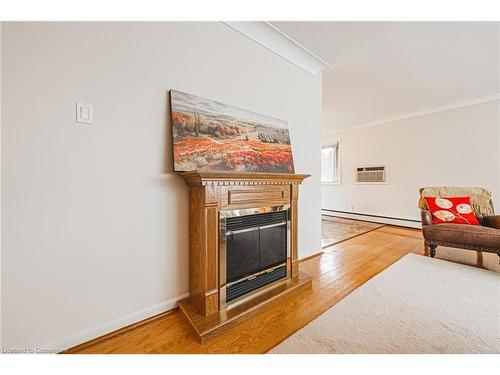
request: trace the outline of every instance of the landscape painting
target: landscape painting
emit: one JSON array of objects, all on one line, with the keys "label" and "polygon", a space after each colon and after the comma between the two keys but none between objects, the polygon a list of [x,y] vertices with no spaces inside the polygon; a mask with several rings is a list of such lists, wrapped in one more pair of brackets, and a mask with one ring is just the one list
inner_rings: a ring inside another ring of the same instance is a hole
[{"label": "landscape painting", "polygon": [[294,173],[294,166],[287,122],[277,119],[181,92],[170,90],[174,167],[174,171],[227,171],[250,172]]}]

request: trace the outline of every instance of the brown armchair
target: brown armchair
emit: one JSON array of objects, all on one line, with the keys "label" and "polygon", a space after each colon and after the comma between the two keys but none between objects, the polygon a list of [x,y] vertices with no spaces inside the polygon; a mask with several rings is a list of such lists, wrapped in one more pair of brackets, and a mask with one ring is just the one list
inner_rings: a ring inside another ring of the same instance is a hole
[{"label": "brown armchair", "polygon": [[[494,208],[491,199],[489,199],[489,206],[482,212],[493,213],[484,215],[478,212],[475,212],[481,224],[481,226],[448,223],[444,224],[432,224],[432,214],[422,205],[422,198],[419,206],[421,210],[422,228],[425,245],[431,257],[435,256],[437,247],[440,246],[465,249],[476,251],[495,253],[500,257],[500,215],[494,215]],[[424,187],[420,191],[421,198],[423,195]],[[464,188],[455,188],[459,190]]]}]

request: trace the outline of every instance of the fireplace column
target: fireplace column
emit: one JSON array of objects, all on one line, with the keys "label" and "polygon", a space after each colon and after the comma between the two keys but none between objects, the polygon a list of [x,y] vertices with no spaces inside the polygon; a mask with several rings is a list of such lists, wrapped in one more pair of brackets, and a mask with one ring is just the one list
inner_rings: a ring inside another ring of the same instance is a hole
[{"label": "fireplace column", "polygon": [[218,207],[217,190],[216,186],[207,186],[195,185],[190,187],[189,238],[190,254],[189,252],[190,274],[190,297],[198,306],[202,315],[207,316],[217,312],[219,303],[218,287],[219,283],[218,274]]}]

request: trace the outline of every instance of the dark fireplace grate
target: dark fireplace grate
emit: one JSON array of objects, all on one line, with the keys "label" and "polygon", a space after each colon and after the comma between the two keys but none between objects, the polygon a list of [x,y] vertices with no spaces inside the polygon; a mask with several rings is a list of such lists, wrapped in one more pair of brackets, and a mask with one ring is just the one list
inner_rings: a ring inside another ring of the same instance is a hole
[{"label": "dark fireplace grate", "polygon": [[226,219],[226,230],[231,231],[250,228],[263,226],[268,225],[279,222],[288,220],[288,213],[287,209],[282,211],[278,211],[261,214],[255,214],[242,216],[230,217]]},{"label": "dark fireplace grate", "polygon": [[249,292],[257,289],[272,282],[280,279],[286,277],[287,273],[287,269],[285,265],[274,270],[260,275],[252,279],[248,280],[243,280],[234,284],[228,286],[226,293],[226,301],[228,302],[237,298]]}]

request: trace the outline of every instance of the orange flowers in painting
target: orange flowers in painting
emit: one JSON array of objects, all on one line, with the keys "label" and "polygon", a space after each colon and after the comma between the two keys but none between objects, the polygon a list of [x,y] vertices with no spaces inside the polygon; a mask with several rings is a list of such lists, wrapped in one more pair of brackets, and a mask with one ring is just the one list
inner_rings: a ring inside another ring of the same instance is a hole
[{"label": "orange flowers in painting", "polygon": [[275,172],[294,173],[292,151],[286,122],[216,102],[171,90],[171,113],[173,137],[174,159],[174,171],[189,171],[194,170],[205,171]]},{"label": "orange flowers in painting", "polygon": [[207,137],[198,138],[194,137],[187,137],[175,142],[174,164],[180,166],[185,166],[187,170],[193,170],[190,168],[204,169],[208,166],[210,170],[227,171],[252,171],[293,173],[293,165],[291,145],[269,145],[259,141],[234,140],[217,142]]}]

